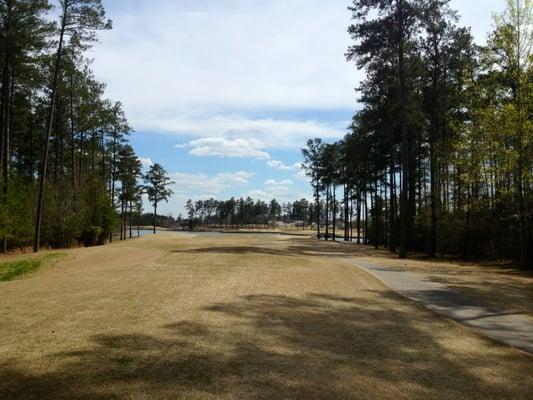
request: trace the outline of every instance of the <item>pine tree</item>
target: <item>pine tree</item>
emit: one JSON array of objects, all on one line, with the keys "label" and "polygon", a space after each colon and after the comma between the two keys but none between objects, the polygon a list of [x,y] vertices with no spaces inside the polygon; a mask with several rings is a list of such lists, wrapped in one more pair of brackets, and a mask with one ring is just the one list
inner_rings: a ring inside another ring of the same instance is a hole
[{"label": "pine tree", "polygon": [[408,103],[411,96],[407,73],[407,65],[418,28],[419,2],[404,0],[354,0],[351,9],[356,24],[349,26],[349,32],[355,44],[348,49],[347,56],[348,60],[355,60],[359,68],[366,68],[382,60],[394,59],[395,73],[398,88],[394,118],[400,132],[401,138],[402,189],[400,196],[400,258],[406,258],[408,248],[408,240],[412,222],[409,207],[409,196],[412,167],[410,162],[411,144],[411,138],[408,114]]},{"label": "pine tree", "polygon": [[44,150],[41,163],[35,227],[34,252],[38,252],[40,248],[41,236],[41,228],[44,200],[44,188],[47,177],[50,138],[52,133],[57,100],[57,92],[64,53],[65,37],[70,36],[70,45],[73,53],[76,48],[85,49],[96,40],[96,31],[111,28],[111,21],[105,19],[105,12],[100,0],[60,0],[61,8],[58,45],[52,69],[51,83],[49,89],[50,94],[49,105],[44,138]]},{"label": "pine tree", "polygon": [[166,170],[161,165],[156,163],[150,169],[145,175],[144,178],[146,185],[145,190],[148,196],[148,198],[154,208],[153,233],[156,234],[157,218],[157,207],[159,203],[163,201],[168,202],[169,197],[173,194],[173,191],[167,187],[175,183],[167,176]]}]

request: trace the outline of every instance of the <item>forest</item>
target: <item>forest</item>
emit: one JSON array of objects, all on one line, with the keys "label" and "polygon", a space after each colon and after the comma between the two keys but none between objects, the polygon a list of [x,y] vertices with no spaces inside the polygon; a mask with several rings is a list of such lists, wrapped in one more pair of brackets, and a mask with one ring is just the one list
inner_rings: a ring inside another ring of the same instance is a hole
[{"label": "forest", "polygon": [[66,247],[77,244],[91,245],[104,243],[120,230],[120,237],[126,239],[127,220],[142,213],[141,193],[147,193],[155,209],[159,201],[166,201],[171,193],[167,188],[169,181],[163,168],[156,163],[145,176],[141,172],[141,163],[128,141],[128,136],[132,131],[120,102],[104,98],[105,85],[95,79],[87,52],[96,42],[99,32],[113,28],[100,0],[2,0],[0,4],[0,138],[1,150],[0,237],[2,252],[32,246],[35,252],[42,247]]},{"label": "forest", "polygon": [[[187,220],[190,229],[202,227],[260,228],[278,228],[278,223],[289,224],[293,227],[305,229],[313,224],[316,206],[305,199],[280,204],[276,199],[266,202],[259,199],[255,201],[250,197],[236,199],[232,198],[225,201],[220,201],[213,198],[194,202],[190,199],[186,202]],[[182,222],[180,217],[178,222]]]},{"label": "forest", "polygon": [[532,123],[533,101],[532,37],[533,13],[531,0],[508,0],[505,12],[494,16],[493,28],[484,45],[475,44],[470,28],[461,26],[459,16],[450,6],[450,0],[354,0],[351,8],[353,24],[347,28],[353,43],[346,52],[346,58],[367,75],[357,89],[360,106],[353,119],[345,138],[335,143],[326,143],[319,139],[310,140],[303,152],[305,168],[313,186],[318,234],[330,238],[336,235],[335,229],[339,223],[347,240],[352,229],[364,233],[365,240],[377,247],[383,246],[405,258],[411,251],[424,252],[431,256],[485,257],[516,260],[524,269],[533,267]]}]

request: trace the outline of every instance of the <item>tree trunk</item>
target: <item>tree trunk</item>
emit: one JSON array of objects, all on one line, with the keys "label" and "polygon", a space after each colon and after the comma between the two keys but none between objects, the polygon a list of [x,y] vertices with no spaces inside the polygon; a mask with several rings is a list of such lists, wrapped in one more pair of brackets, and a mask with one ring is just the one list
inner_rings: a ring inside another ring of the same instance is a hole
[{"label": "tree trunk", "polygon": [[106,153],[105,148],[105,136],[103,130],[102,132],[100,145],[102,150],[101,163],[101,168],[102,178],[104,186],[105,187],[107,188],[106,172],[105,157]]},{"label": "tree trunk", "polygon": [[29,165],[28,176],[29,180],[32,184],[34,181],[34,158],[33,125],[32,100],[32,95],[30,92],[29,98],[29,102],[28,125],[28,136],[29,154],[28,167]]},{"label": "tree trunk", "polygon": [[361,244],[361,193],[360,189],[358,189],[357,194],[357,244]]},{"label": "tree trunk", "polygon": [[368,243],[368,198],[366,190],[363,193],[364,216],[364,238],[363,242],[366,246]]},{"label": "tree trunk", "polygon": [[434,66],[432,76],[432,106],[430,126],[430,144],[429,148],[430,152],[430,198],[431,206],[430,229],[430,243],[429,254],[432,258],[436,255],[437,243],[437,191],[436,172],[438,167],[437,162],[436,146],[438,130],[439,102],[438,84],[439,74],[439,68],[438,70],[439,60],[438,47],[436,43],[437,40],[434,34],[433,36]]},{"label": "tree trunk", "polygon": [[76,194],[76,177],[75,168],[76,164],[75,151],[75,133],[74,110],[74,79],[71,73],[70,80],[70,128],[71,150],[71,160],[72,172],[71,170],[72,177],[72,181],[74,194]]},{"label": "tree trunk", "polygon": [[349,202],[348,189],[348,185],[344,183],[344,241],[349,241],[350,237],[349,228]]},{"label": "tree trunk", "polygon": [[66,25],[67,1],[64,4],[59,42],[56,57],[54,74],[51,89],[51,95],[49,112],[47,122],[44,147],[44,151],[40,174],[35,229],[34,244],[33,248],[34,252],[38,252],[40,249],[41,229],[44,200],[44,187],[46,179],[48,163],[49,143],[52,131],[53,119],[55,110],[59,73],[62,56],[63,44]]},{"label": "tree trunk", "polygon": [[330,186],[328,185],[326,189],[326,209],[325,211],[326,225],[325,240],[329,240],[329,209],[330,203],[329,205],[330,199]]},{"label": "tree trunk", "polygon": [[525,204],[523,178],[522,155],[519,156],[518,165],[517,190],[519,210],[519,229],[520,251],[520,257],[521,267],[524,269],[529,269],[533,268],[533,263],[531,262],[530,255],[529,237],[527,228]]},{"label": "tree trunk", "polygon": [[320,219],[321,215],[320,210],[320,187],[319,176],[317,172],[316,175],[316,213],[317,233],[317,238],[320,239]]},{"label": "tree trunk", "polygon": [[132,203],[130,200],[129,209],[129,237],[131,238],[133,237],[132,232],[133,213],[133,208]]},{"label": "tree trunk", "polygon": [[156,234],[157,218],[157,199],[154,203],[154,217],[153,224],[154,222],[153,229],[153,234]]},{"label": "tree trunk", "polygon": [[80,149],[79,164],[79,168],[78,181],[81,187],[83,184],[83,169],[84,149],[84,132],[80,130]]},{"label": "tree trunk", "polygon": [[[10,137],[10,118],[12,82],[11,59],[11,18],[12,6],[9,0],[6,5],[5,45],[5,51],[2,75],[1,104],[1,112],[0,116],[1,120],[2,153],[1,154],[2,161],[3,193],[6,202],[9,194],[10,167],[11,162]],[[7,237],[2,237],[2,249],[3,253],[7,253],[8,245]]]},{"label": "tree trunk", "polygon": [[335,242],[336,238],[336,219],[337,213],[336,194],[336,186],[337,185],[333,184],[333,198],[332,196],[333,203],[332,208],[333,212],[332,221],[333,223],[332,232],[333,239]]},{"label": "tree trunk", "polygon": [[[111,179],[111,201],[112,207],[115,211],[115,187],[116,171],[117,141],[117,137],[118,133],[116,123],[114,126],[113,136],[112,153]],[[113,236],[111,232],[110,237],[110,242],[112,242]]]},{"label": "tree trunk", "polygon": [[124,220],[124,203],[125,202],[121,201],[120,208],[120,241],[124,240],[123,236],[124,228],[123,230]]},{"label": "tree trunk", "polygon": [[389,250],[394,253],[396,250],[396,189],[395,169],[394,152],[394,146],[393,129],[391,129],[390,138],[390,161],[389,170],[390,192],[390,205],[389,210],[390,214],[389,219],[390,220],[389,224],[390,228],[389,239]]},{"label": "tree trunk", "polygon": [[377,178],[375,182],[374,203],[374,237],[375,235],[374,244],[375,248],[378,249],[380,244],[379,235],[380,232],[378,224],[379,220],[380,211],[378,211],[378,202],[379,204],[378,195],[378,181]]},{"label": "tree trunk", "polygon": [[91,159],[92,157],[91,163],[92,177],[94,178],[96,174],[96,142],[97,138],[96,129],[92,129],[91,146]]},{"label": "tree trunk", "polygon": [[350,192],[350,200],[349,198],[350,204],[350,215],[349,228],[350,242],[353,242],[353,205],[354,201],[353,196],[353,187],[352,190]]},{"label": "tree trunk", "polygon": [[404,61],[404,45],[405,47],[404,29],[403,0],[397,0],[399,32],[398,43],[398,61],[400,88],[399,98],[400,106],[400,126],[402,138],[402,146],[401,150],[402,158],[402,188],[400,202],[400,258],[407,258],[407,253],[408,237],[410,229],[409,222],[409,211],[408,196],[410,175],[409,172],[409,135],[407,127],[406,94],[406,81]]}]

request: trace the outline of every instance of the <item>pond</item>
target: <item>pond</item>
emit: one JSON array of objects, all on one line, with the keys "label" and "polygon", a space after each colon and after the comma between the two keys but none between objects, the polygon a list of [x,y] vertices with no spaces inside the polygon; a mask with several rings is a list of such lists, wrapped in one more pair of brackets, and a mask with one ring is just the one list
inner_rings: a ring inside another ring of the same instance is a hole
[{"label": "pond", "polygon": [[[247,235],[247,236],[251,235],[272,236],[278,236],[281,234],[269,232],[232,232],[210,231],[203,232],[195,231],[157,231],[157,234],[185,235],[189,236],[200,237],[227,237]],[[132,230],[133,237],[142,237],[146,236],[153,235],[153,230],[142,229],[137,232],[137,228]]]},{"label": "pond", "polygon": [[[132,232],[133,237],[142,237],[146,236],[153,235],[153,230],[144,229],[140,229],[139,232],[135,227]],[[168,231],[159,231],[158,229],[157,234],[163,233],[180,234],[182,234],[186,232]],[[129,231],[128,234],[129,236]]]},{"label": "pond", "polygon": [[207,232],[188,232],[198,237],[216,237],[249,236],[279,236],[279,233],[265,232],[232,232],[212,231]]}]

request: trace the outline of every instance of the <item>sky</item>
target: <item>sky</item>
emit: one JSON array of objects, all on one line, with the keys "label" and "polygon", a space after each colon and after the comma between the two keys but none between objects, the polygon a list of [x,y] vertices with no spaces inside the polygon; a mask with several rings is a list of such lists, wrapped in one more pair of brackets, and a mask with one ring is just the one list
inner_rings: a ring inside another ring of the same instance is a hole
[{"label": "sky", "polygon": [[[113,30],[101,33],[100,41],[90,53],[96,77],[107,84],[106,95],[114,101],[121,101],[134,130],[130,140],[146,168],[154,162],[162,164],[175,184],[171,186],[175,193],[168,203],[159,207],[162,213],[177,216],[184,213],[183,207],[188,198],[196,200],[212,197],[223,200],[233,197],[249,196],[267,201],[275,198],[282,203],[312,196],[308,181],[301,169],[301,149],[309,138],[319,137],[329,142],[342,138],[352,116],[358,108],[356,88],[364,75],[343,57],[351,41],[346,30],[350,23],[349,0],[102,0],[114,26]],[[452,6],[461,14],[461,25],[470,27],[478,42],[482,44],[492,25],[492,13],[504,10],[505,0],[452,0]]]}]

